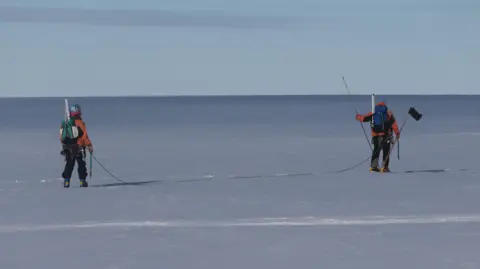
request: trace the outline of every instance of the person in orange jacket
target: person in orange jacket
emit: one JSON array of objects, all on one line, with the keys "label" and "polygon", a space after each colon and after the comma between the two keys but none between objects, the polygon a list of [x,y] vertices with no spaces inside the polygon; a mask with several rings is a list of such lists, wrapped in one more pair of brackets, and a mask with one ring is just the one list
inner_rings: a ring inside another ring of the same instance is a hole
[{"label": "person in orange jacket", "polygon": [[[374,146],[372,152],[370,172],[389,172],[389,158],[387,159],[391,146],[393,142],[392,129],[395,133],[397,141],[400,137],[400,132],[394,115],[388,108],[384,102],[380,102],[376,104],[374,112],[370,112],[364,115],[357,114],[356,119],[361,122],[371,122],[371,128],[372,142]],[[383,168],[379,169],[378,167],[380,151],[383,151]]]},{"label": "person in orange jacket", "polygon": [[80,181],[80,187],[88,187],[88,182],[86,181],[87,175],[86,161],[85,160],[86,155],[85,150],[87,149],[91,154],[93,151],[93,146],[87,132],[86,125],[81,116],[81,108],[77,103],[69,107],[70,123],[73,128],[69,128],[70,135],[62,135],[67,127],[63,121],[60,131],[60,138],[62,145],[62,150],[61,154],[65,156],[66,164],[62,176],[64,180],[64,187],[67,188],[70,186],[70,180],[76,161],[78,164],[78,174]]}]

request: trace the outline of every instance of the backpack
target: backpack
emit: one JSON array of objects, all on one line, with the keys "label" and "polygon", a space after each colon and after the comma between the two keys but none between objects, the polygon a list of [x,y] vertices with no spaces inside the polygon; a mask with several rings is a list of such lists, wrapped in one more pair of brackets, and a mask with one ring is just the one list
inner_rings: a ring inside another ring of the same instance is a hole
[{"label": "backpack", "polygon": [[383,106],[375,106],[375,108],[372,120],[372,125],[373,131],[378,133],[381,132],[385,132],[388,128],[389,121],[387,111],[388,111],[387,107]]},{"label": "backpack", "polygon": [[76,143],[76,141],[82,134],[82,130],[76,126],[75,121],[74,119],[70,118],[70,119],[66,121],[62,121],[60,132],[62,142],[66,144],[72,143]]}]

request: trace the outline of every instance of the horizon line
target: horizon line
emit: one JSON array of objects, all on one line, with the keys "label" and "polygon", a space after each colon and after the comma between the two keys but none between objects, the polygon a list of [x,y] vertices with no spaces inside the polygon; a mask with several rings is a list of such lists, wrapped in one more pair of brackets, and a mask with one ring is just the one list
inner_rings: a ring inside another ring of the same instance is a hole
[{"label": "horizon line", "polygon": [[0,96],[0,99],[46,99],[69,98],[144,98],[148,97],[153,98],[194,98],[217,97],[289,97],[328,96],[370,96],[374,94],[377,96],[480,96],[480,93],[443,93],[423,94],[409,93],[411,94],[388,93],[380,93],[349,94],[343,93],[345,94],[244,94],[246,95],[238,94],[203,94],[181,95],[159,95],[155,94],[149,95],[96,95],[74,96],[76,95],[60,96],[57,95],[53,96]]}]

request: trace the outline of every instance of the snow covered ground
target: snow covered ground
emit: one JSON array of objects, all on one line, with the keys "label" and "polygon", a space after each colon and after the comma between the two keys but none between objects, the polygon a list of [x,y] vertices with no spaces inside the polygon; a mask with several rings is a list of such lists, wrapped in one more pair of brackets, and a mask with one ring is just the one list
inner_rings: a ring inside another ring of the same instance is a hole
[{"label": "snow covered ground", "polygon": [[[356,109],[366,113],[370,107],[368,97],[345,97],[209,98],[71,99],[83,106],[87,127],[95,147],[95,156],[110,171],[128,184],[116,181],[95,162],[90,189],[79,189],[76,175],[72,180],[72,189],[63,189],[60,177],[64,164],[59,153],[58,128],[62,117],[63,99],[0,99],[0,136],[3,142],[0,163],[0,268],[234,268],[480,268],[480,187],[477,149],[480,145],[480,112],[477,97],[387,97],[401,125],[408,118],[402,135],[399,161],[396,149],[392,153],[392,174],[368,173],[368,161],[350,170],[339,172],[359,163],[371,154],[362,130],[354,118]],[[418,123],[405,115],[411,105],[425,115]]]}]

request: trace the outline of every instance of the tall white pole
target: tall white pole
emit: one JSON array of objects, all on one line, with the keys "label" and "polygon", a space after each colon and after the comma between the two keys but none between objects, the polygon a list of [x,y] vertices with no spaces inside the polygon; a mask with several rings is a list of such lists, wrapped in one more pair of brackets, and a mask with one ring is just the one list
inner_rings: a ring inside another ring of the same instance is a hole
[{"label": "tall white pole", "polygon": [[[371,97],[371,103],[372,113],[376,112],[375,111],[375,94],[372,94]],[[371,123],[373,127],[373,118],[371,122]]]},{"label": "tall white pole", "polygon": [[375,94],[372,94],[371,97],[371,101],[372,113],[376,112],[375,111]]},{"label": "tall white pole", "polygon": [[[375,94],[372,94],[371,97],[371,103],[372,113],[376,112],[375,111]],[[373,129],[374,121],[373,123],[373,119],[372,117],[371,126]],[[371,143],[372,145],[374,144],[373,141],[373,139]]]},{"label": "tall white pole", "polygon": [[69,113],[69,111],[68,100],[65,98],[65,118],[67,122],[70,118]]}]

